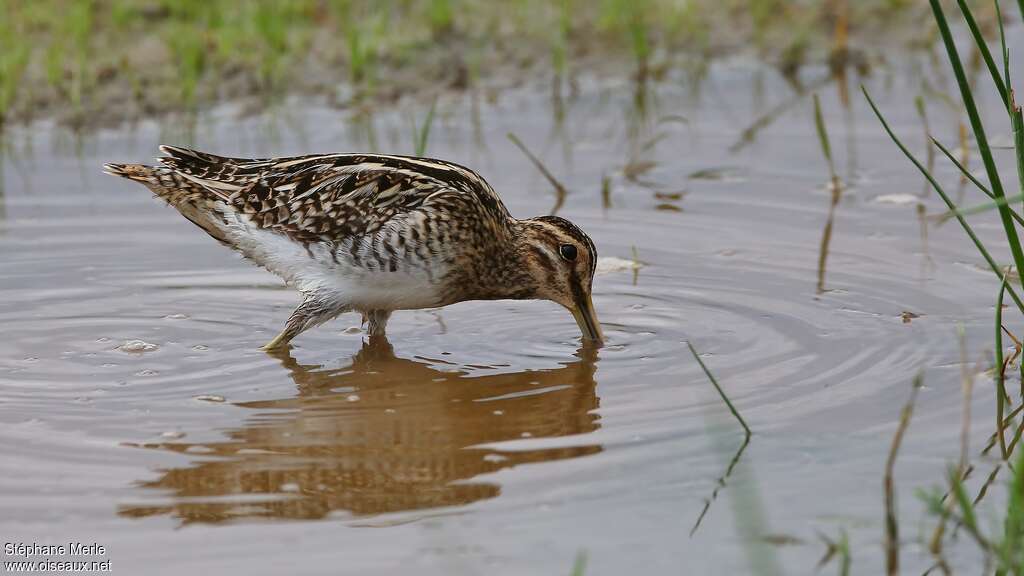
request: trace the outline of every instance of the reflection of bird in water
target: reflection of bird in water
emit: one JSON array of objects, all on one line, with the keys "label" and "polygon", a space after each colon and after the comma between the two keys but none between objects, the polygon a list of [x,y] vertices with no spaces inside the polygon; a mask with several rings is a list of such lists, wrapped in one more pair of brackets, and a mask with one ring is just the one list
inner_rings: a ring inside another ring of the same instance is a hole
[{"label": "reflection of bird in water", "polygon": [[156,480],[139,483],[144,487],[171,491],[171,500],[168,504],[122,506],[119,513],[126,516],[173,515],[185,522],[217,522],[246,517],[316,519],[338,510],[364,515],[464,504],[497,496],[501,488],[492,482],[472,481],[476,476],[520,464],[578,457],[602,451],[598,444],[505,451],[487,444],[523,438],[559,437],[593,432],[598,426],[594,349],[581,349],[576,360],[554,369],[474,376],[469,370],[442,370],[426,362],[395,357],[387,340],[374,338],[342,369],[300,365],[286,352],[280,359],[299,389],[295,397],[238,404],[257,411],[242,427],[227,431],[228,440],[206,444],[172,443],[149,444],[145,447],[185,453],[198,450],[218,460],[204,459],[186,467],[164,470]]},{"label": "reflection of bird in water", "polygon": [[371,335],[382,335],[393,310],[433,308],[467,300],[540,299],[552,300],[571,311],[587,339],[601,341],[602,335],[590,296],[597,255],[592,240],[568,220],[548,215],[522,220],[514,219],[490,185],[473,171],[450,162],[421,158],[365,154],[334,154],[255,160],[223,157],[165,145],[160,166],[106,164],[106,172],[142,183],[213,237],[276,274],[304,295],[282,332],[267,345],[268,350],[282,346],[303,331],[351,310],[362,311]]}]

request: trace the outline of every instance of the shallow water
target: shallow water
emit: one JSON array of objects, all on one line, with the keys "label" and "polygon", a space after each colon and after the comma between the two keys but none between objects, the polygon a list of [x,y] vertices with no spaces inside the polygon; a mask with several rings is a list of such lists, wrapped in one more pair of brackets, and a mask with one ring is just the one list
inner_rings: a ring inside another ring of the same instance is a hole
[{"label": "shallow water", "polygon": [[[518,217],[546,213],[555,204],[549,186],[505,135],[513,130],[571,190],[559,213],[586,228],[604,256],[644,262],[638,270],[612,270],[595,280],[595,301],[609,344],[600,350],[582,348],[571,316],[548,303],[468,302],[438,310],[396,313],[386,342],[365,342],[353,314],[302,335],[289,355],[270,356],[257,348],[277,332],[297,299],[278,280],[218,245],[137,185],[100,174],[103,161],[146,162],[160,142],[188,144],[187,129],[149,124],[77,138],[44,124],[9,132],[4,148],[0,227],[0,529],[6,542],[100,542],[118,573],[171,574],[202,567],[206,573],[511,574],[568,573],[581,550],[587,557],[587,574],[658,573],[811,573],[826,549],[817,535],[849,532],[856,573],[881,572],[882,466],[913,376],[923,369],[926,384],[897,467],[906,569],[924,570],[931,560],[918,543],[928,524],[912,489],[934,485],[959,452],[961,364],[955,325],[966,327],[971,372],[987,365],[996,283],[955,223],[929,227],[923,239],[916,204],[894,195],[922,195],[923,182],[883,133],[858,92],[844,105],[840,85],[822,69],[806,71],[803,81],[821,94],[841,178],[849,185],[836,208],[822,291],[818,289],[820,246],[829,206],[827,169],[815,135],[810,97],[758,65],[739,59],[715,65],[698,86],[685,77],[651,85],[641,102],[630,82],[581,77],[578,94],[557,105],[540,82],[487,99],[443,99],[427,153],[473,166],[490,181]],[[422,119],[426,105],[360,116],[294,100],[258,117],[241,117],[229,106],[207,114],[190,130],[195,146],[230,155],[264,156],[367,149],[411,153],[410,114]],[[847,83],[866,82],[902,137],[923,152],[923,135],[912,104],[925,78],[945,90],[941,71],[906,63]],[[693,343],[756,433],[737,459],[743,436],[685,346]],[[974,394],[973,455],[991,430],[992,384],[982,377]],[[936,100],[928,110],[935,135],[955,146],[956,117]],[[992,216],[973,219],[983,239],[1000,237]],[[967,542],[952,554],[954,565],[978,560]],[[943,180],[955,191],[958,176],[939,160]],[[934,193],[919,198],[930,214],[942,208]],[[610,207],[602,205],[601,181],[610,177]]]}]

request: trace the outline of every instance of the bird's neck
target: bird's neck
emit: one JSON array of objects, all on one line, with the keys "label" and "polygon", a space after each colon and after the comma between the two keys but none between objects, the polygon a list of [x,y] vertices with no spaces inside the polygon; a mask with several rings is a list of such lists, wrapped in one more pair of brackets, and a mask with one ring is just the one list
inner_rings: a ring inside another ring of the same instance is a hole
[{"label": "bird's neck", "polygon": [[450,279],[448,283],[452,290],[461,293],[459,300],[531,299],[536,297],[538,285],[531,263],[530,254],[531,250],[529,229],[522,221],[512,220],[502,234],[507,234],[506,238],[495,238],[487,250],[478,254],[472,265],[461,271],[457,277]]}]

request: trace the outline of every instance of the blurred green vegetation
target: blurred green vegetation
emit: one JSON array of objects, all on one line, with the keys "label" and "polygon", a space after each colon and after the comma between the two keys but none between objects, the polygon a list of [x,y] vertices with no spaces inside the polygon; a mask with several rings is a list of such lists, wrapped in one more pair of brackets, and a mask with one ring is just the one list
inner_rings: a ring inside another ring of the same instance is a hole
[{"label": "blurred green vegetation", "polygon": [[235,97],[271,98],[290,91],[321,92],[339,99],[387,100],[416,89],[460,88],[519,70],[548,68],[557,75],[569,74],[613,56],[640,79],[659,74],[685,56],[708,57],[744,49],[791,72],[805,61],[826,61],[836,49],[837,29],[855,41],[860,33],[878,36],[903,22],[910,31],[927,4],[917,0],[457,0],[132,0],[0,0],[0,120],[17,121],[55,114],[64,121],[79,125],[121,121]]}]

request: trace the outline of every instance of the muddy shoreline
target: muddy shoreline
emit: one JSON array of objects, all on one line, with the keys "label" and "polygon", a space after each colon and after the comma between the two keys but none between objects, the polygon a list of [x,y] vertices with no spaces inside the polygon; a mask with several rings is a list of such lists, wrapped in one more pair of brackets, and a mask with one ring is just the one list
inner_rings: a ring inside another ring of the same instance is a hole
[{"label": "muddy shoreline", "polygon": [[[379,18],[364,10],[350,26],[336,13],[317,2],[306,2],[300,12],[266,15],[280,19],[280,31],[242,33],[256,16],[218,14],[220,28],[212,27],[205,12],[180,14],[162,4],[129,3],[133,10],[119,17],[107,3],[98,3],[87,21],[91,37],[77,41],[59,41],[60,26],[45,21],[25,24],[17,9],[6,24],[14,34],[8,42],[29,41],[31,46],[7,46],[9,62],[0,71],[0,116],[10,125],[52,118],[72,128],[113,127],[145,118],[195,114],[223,102],[235,102],[255,113],[296,94],[320,99],[326,106],[357,111],[389,106],[404,98],[428,100],[441,94],[468,90],[488,94],[528,82],[572,85],[579,71],[654,81],[676,68],[700,75],[714,59],[739,55],[754,58],[790,78],[798,78],[800,67],[828,62],[838,65],[852,64],[864,69],[885,61],[889,49],[928,44],[929,33],[906,25],[922,15],[922,4],[910,3],[899,9],[885,9],[882,3],[867,2],[841,15],[826,7],[797,14],[783,12],[762,24],[741,10],[701,6],[692,10],[700,19],[688,14],[666,18],[660,2],[641,3],[626,16],[641,21],[643,28],[607,26],[593,7],[567,2],[568,15],[541,9],[516,19],[495,8],[443,24],[420,21],[415,9],[399,16],[391,13],[387,32],[358,32],[379,25]],[[809,27],[794,37],[795,23]]]}]

